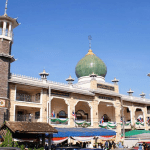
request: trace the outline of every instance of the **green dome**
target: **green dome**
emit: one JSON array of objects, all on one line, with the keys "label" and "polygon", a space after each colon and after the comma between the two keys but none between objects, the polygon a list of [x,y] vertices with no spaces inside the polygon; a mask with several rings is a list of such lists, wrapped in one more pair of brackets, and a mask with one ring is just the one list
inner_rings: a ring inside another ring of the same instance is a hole
[{"label": "green dome", "polygon": [[99,76],[105,77],[107,72],[107,68],[104,62],[93,53],[91,49],[90,49],[86,56],[81,59],[76,66],[75,71],[77,77],[79,78],[84,76],[88,76],[93,73]]}]

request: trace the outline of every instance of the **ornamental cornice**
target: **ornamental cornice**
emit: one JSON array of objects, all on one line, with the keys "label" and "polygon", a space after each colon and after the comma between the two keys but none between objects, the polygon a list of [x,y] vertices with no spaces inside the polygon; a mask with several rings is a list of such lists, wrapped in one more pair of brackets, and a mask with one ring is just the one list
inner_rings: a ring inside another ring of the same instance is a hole
[{"label": "ornamental cornice", "polygon": [[96,95],[94,94],[90,91],[88,90],[90,89],[87,89],[72,85],[71,87],[70,85],[56,82],[48,81],[47,83],[43,83],[43,81],[39,79],[35,78],[27,77],[28,76],[14,75],[15,74],[10,75],[10,77],[9,82],[14,83],[16,83],[26,85],[34,86],[43,88],[47,88],[48,89],[50,85],[51,89],[70,92],[75,93],[87,95],[94,96]]},{"label": "ornamental cornice", "polygon": [[112,96],[121,97],[121,95],[120,94],[109,90],[101,89],[97,89],[95,90],[94,88],[93,90],[89,90],[92,91],[94,93],[107,95]]},{"label": "ornamental cornice", "polygon": [[148,99],[142,98],[131,96],[121,95],[122,100],[127,101],[128,101],[136,103],[149,104],[150,104],[150,100]]}]

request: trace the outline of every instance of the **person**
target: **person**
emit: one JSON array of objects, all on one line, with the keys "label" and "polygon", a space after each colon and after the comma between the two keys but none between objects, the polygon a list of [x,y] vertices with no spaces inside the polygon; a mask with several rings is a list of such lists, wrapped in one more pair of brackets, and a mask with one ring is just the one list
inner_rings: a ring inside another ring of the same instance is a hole
[{"label": "person", "polygon": [[119,148],[123,148],[122,143],[120,141],[118,145]]},{"label": "person", "polygon": [[109,149],[113,148],[112,147],[112,144],[110,140],[109,142]]},{"label": "person", "polygon": [[146,150],[147,145],[146,144],[144,141],[142,145],[144,150]]},{"label": "person", "polygon": [[29,114],[29,122],[31,122],[32,116],[33,115]]},{"label": "person", "polygon": [[45,148],[45,150],[48,150],[49,149],[46,143]]},{"label": "person", "polygon": [[98,148],[101,149],[102,148],[100,143],[98,143]]},{"label": "person", "polygon": [[142,144],[139,144],[139,149],[137,150],[142,150]]},{"label": "person", "polygon": [[107,140],[105,143],[105,148],[108,149],[109,148],[109,144]]},{"label": "person", "polygon": [[83,148],[86,148],[86,144],[87,143],[83,142]]}]

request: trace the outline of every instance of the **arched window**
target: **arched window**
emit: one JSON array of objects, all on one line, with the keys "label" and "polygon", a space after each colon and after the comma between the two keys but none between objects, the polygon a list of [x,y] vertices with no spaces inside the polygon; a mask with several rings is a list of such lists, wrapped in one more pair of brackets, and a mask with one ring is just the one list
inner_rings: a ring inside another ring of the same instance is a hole
[{"label": "arched window", "polygon": [[76,116],[78,120],[82,119],[80,120],[84,119],[87,120],[88,118],[88,113],[86,113],[82,110],[78,110],[76,113]]},{"label": "arched window", "polygon": [[58,115],[60,119],[61,118],[67,118],[67,113],[66,115],[65,111],[61,110]]},{"label": "arched window", "polygon": [[108,118],[107,114],[105,114],[103,115],[104,119],[104,122],[106,122],[110,121],[109,116]]}]

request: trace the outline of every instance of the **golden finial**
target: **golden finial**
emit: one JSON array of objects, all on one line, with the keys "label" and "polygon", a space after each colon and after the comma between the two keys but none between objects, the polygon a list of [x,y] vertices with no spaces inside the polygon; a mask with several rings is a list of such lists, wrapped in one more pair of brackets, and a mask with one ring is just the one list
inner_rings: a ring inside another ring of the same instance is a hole
[{"label": "golden finial", "polygon": [[88,53],[85,55],[95,55],[91,49],[89,49]]}]

